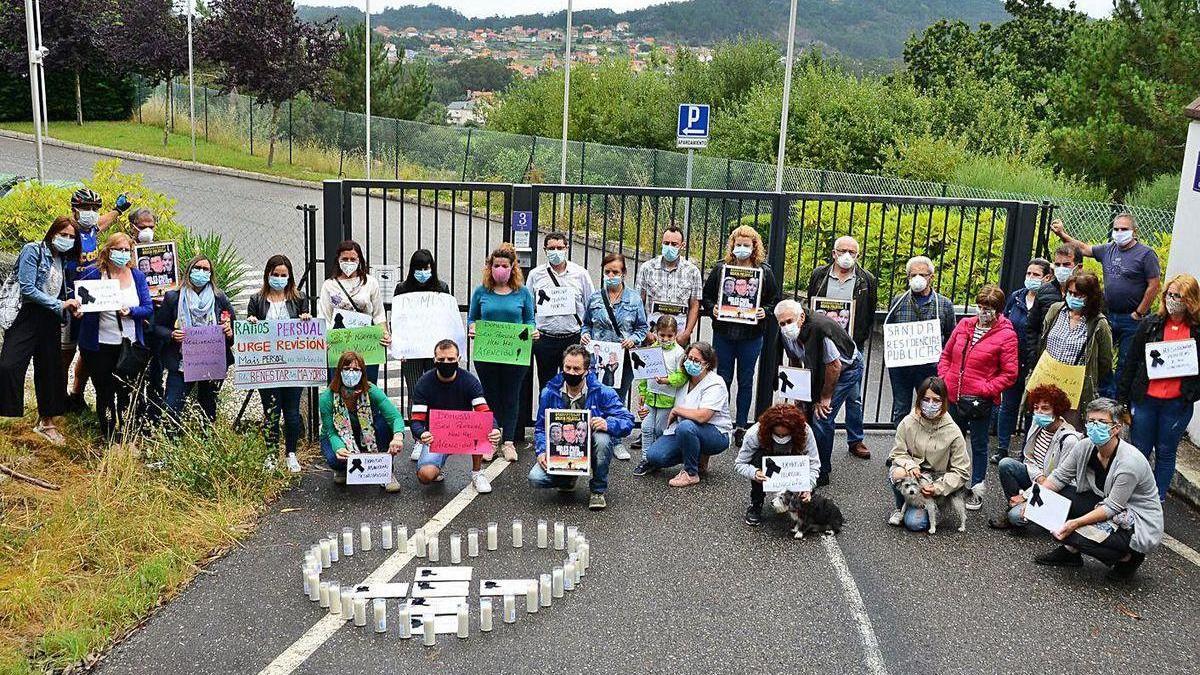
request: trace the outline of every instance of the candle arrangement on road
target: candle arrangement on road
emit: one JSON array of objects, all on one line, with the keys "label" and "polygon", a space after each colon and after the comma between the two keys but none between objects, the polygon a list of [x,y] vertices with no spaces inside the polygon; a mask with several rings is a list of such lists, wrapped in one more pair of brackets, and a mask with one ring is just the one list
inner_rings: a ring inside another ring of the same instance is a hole
[{"label": "candle arrangement on road", "polygon": [[[342,586],[338,580],[330,580],[332,567],[341,560],[372,551],[375,525],[363,522],[357,529],[346,527],[339,533],[329,533],[305,551],[302,569],[303,591],[307,598],[337,618],[378,633],[390,633],[387,619],[389,600],[398,601],[398,635],[405,640],[421,635],[424,646],[435,646],[438,634],[454,634],[464,639],[470,636],[470,590],[475,568],[460,565],[462,536],[457,533],[449,535],[450,566],[417,567],[413,583],[377,583]],[[494,627],[494,602],[500,602],[502,623],[516,623],[518,599],[525,597],[526,614],[534,614],[578,588],[590,565],[591,544],[577,527],[554,521],[552,528],[544,519],[537,521],[536,549],[566,552],[567,557],[548,571],[530,579],[481,579],[478,583],[478,630],[490,633]],[[440,562],[440,533],[417,528],[410,538],[407,526],[393,526],[389,520],[379,525],[378,549],[435,562]],[[495,521],[486,525],[486,547],[479,547],[481,530],[471,527],[467,533],[467,558],[480,557],[481,550],[498,551],[500,528]],[[512,520],[511,544],[514,549],[526,550],[522,520]],[[368,604],[372,620],[368,627]]]}]

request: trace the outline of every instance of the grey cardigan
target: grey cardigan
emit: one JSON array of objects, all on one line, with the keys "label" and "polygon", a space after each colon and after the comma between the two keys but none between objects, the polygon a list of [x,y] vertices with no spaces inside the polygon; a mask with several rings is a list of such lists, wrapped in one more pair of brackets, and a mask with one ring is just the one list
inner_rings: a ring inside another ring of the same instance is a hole
[{"label": "grey cardigan", "polygon": [[1074,482],[1077,492],[1091,491],[1103,498],[1099,505],[1105,509],[1110,520],[1127,511],[1133,522],[1131,548],[1147,555],[1160,544],[1163,534],[1163,514],[1157,486],[1150,466],[1144,455],[1134,446],[1123,440],[1119,442],[1110,464],[1105,485],[1095,485],[1095,473],[1086,466],[1095,446],[1089,439],[1079,441],[1071,458],[1059,464],[1050,476],[1051,488],[1057,491]]},{"label": "grey cardigan", "polygon": [[[761,466],[757,466],[753,464],[755,456],[760,452],[761,447],[759,441],[759,424],[755,423],[746,431],[742,445],[735,461],[735,470],[744,477],[753,480],[756,471],[761,470]],[[815,486],[820,471],[821,465],[814,434],[810,425],[806,425],[806,442],[805,453],[809,458],[811,485]]]},{"label": "grey cardigan", "polygon": [[1040,467],[1034,458],[1035,442],[1036,435],[1040,430],[1036,425],[1032,425],[1028,433],[1023,451],[1023,462],[1027,469],[1031,481],[1035,481],[1044,475],[1049,475],[1060,465],[1065,462],[1069,462],[1083,437],[1068,423],[1064,421],[1054,433],[1049,447],[1044,458],[1044,465]]}]

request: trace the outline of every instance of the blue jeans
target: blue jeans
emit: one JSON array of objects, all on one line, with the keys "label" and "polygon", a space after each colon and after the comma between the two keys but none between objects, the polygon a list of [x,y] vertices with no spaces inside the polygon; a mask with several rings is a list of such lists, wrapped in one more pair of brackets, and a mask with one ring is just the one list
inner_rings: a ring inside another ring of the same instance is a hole
[{"label": "blue jeans", "polygon": [[[608,433],[593,430],[591,435],[592,445],[592,455],[591,460],[592,474],[589,480],[589,491],[596,494],[603,494],[607,493],[609,467],[612,457],[612,440]],[[578,476],[572,476],[550,475],[542,468],[541,464],[535,461],[528,475],[528,481],[533,488],[574,488]]]},{"label": "blue jeans", "polygon": [[223,380],[185,382],[182,371],[170,371],[167,376],[165,394],[167,412],[170,418],[175,424],[179,423],[188,393],[195,390],[197,401],[206,419],[211,423],[216,416],[217,395]]},{"label": "blue jeans", "polygon": [[[1135,320],[1128,314],[1107,313],[1106,317],[1111,327],[1113,343],[1117,350],[1117,363],[1113,380],[1099,383],[1101,395],[1116,399],[1116,382],[1120,382],[1125,367],[1127,363],[1131,344],[1140,322]],[[1143,358],[1140,354],[1136,358]]]},{"label": "blue jeans", "polygon": [[821,462],[820,476],[828,476],[831,468],[833,442],[837,416],[843,404],[852,399],[861,401],[861,383],[863,375],[863,363],[861,355],[856,355],[854,362],[844,367],[834,388],[831,403],[831,414],[824,419],[818,419],[814,414],[810,421]]},{"label": "blue jeans", "polygon": [[475,362],[475,367],[487,401],[493,412],[496,426],[502,430],[503,441],[510,442],[515,439],[520,407],[519,401],[525,378],[529,376],[531,368],[527,366]]},{"label": "blue jeans", "polygon": [[1021,414],[1020,405],[1026,381],[1024,376],[1019,376],[1013,386],[1003,392],[1001,404],[997,413],[998,452],[1007,454],[1011,442],[1011,438],[1015,430]]},{"label": "blue jeans", "polygon": [[728,387],[732,386],[736,364],[736,375],[738,390],[736,400],[737,409],[736,416],[736,427],[747,428],[754,387],[755,366],[762,349],[763,340],[762,336],[740,340],[731,339],[719,333],[713,333],[713,346],[718,357],[718,373],[725,381]]},{"label": "blue jeans", "polygon": [[[1021,492],[1029,488],[1032,484],[1027,467],[1021,460],[1010,457],[1005,457],[999,462],[998,469],[999,478],[1005,498],[1005,505],[1009,499]],[[1029,522],[1023,517],[1024,509],[1024,503],[1009,507],[1007,515],[1011,524],[1015,526],[1025,526]]]},{"label": "blue jeans", "polygon": [[657,408],[648,406],[649,412],[641,424],[643,455],[645,457],[645,449],[647,449],[662,436],[667,425],[667,421],[671,408]]},{"label": "blue jeans", "polygon": [[441,470],[444,468],[445,463],[449,457],[448,454],[432,452],[429,444],[421,444],[421,453],[417,462],[417,466],[418,470],[425,466],[434,466]]},{"label": "blue jeans", "polygon": [[962,419],[957,412],[955,404],[951,403],[950,408],[952,417],[958,425],[965,436],[969,435],[972,465],[972,475],[969,488],[984,482],[988,465],[988,441],[991,416],[986,416],[981,419],[969,420]]},{"label": "blue jeans", "polygon": [[264,413],[264,432],[269,444],[274,445],[278,442],[280,431],[279,422],[282,415],[285,445],[288,455],[296,452],[301,431],[300,401],[303,389],[299,387],[259,389]]},{"label": "blue jeans", "polygon": [[[847,435],[847,446],[851,447],[864,440],[864,426],[863,381],[864,377],[860,376],[859,383],[854,394],[845,400],[845,427]],[[861,363],[863,358],[861,350],[858,357]],[[865,376],[865,365],[859,370],[863,370]]]},{"label": "blue jeans", "polygon": [[698,474],[701,455],[714,455],[722,453],[729,447],[730,438],[710,423],[699,424],[691,420],[682,420],[676,424],[675,434],[661,436],[654,444],[644,451],[646,463],[655,468],[668,468],[682,463],[685,471],[693,476]]},{"label": "blue jeans", "polygon": [[[911,508],[905,509],[903,524],[906,529],[913,532],[919,532],[927,530],[929,526],[929,520],[928,513],[925,509]],[[893,492],[896,510],[904,509],[904,500],[895,483],[891,482],[890,475],[891,468],[887,468],[885,473],[886,479]]]},{"label": "blue jeans", "polygon": [[913,400],[915,390],[926,378],[937,375],[937,364],[927,364],[923,365],[889,368],[888,372],[893,400],[892,409],[892,423],[897,426],[901,420],[913,410]]},{"label": "blue jeans", "polygon": [[1142,401],[1133,405],[1133,418],[1130,434],[1131,442],[1149,458],[1153,455],[1153,469],[1161,500],[1165,500],[1175,472],[1177,447],[1192,418],[1194,405],[1182,399],[1164,400],[1146,395]]},{"label": "blue jeans", "polygon": [[[394,436],[392,429],[379,411],[375,409],[373,416],[373,425],[377,449],[382,452],[387,450]],[[338,458],[327,436],[323,432],[320,441],[321,450],[329,466],[335,470],[343,472],[346,468],[346,462]]]}]

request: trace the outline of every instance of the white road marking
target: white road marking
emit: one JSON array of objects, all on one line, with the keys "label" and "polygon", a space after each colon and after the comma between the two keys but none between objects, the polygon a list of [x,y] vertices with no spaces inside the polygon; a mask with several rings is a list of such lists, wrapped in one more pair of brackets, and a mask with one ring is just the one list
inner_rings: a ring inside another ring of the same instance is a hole
[{"label": "white road marking", "polygon": [[[260,671],[259,675],[284,675],[292,673],[311,656],[347,622],[340,616],[326,614],[297,640]],[[469,484],[425,524],[421,528],[428,537],[437,534],[468,506],[479,493]],[[388,582],[416,556],[406,551],[397,550],[360,583],[367,584]],[[490,481],[495,479],[510,463],[498,456],[484,471]]]},{"label": "white road marking", "polygon": [[1174,538],[1164,533],[1162,539],[1162,543],[1170,549],[1196,566],[1200,567],[1200,552],[1194,549]]},{"label": "white road marking", "polygon": [[821,539],[837,577],[843,589],[844,595],[855,621],[862,645],[866,670],[873,675],[888,675],[888,671],[868,613],[859,591],[841,550],[834,537],[824,535]]}]

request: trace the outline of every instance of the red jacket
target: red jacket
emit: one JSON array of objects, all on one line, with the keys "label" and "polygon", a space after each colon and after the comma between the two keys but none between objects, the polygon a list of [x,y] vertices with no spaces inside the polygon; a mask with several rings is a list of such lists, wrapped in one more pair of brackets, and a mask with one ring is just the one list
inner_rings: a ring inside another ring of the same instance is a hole
[{"label": "red jacket", "polygon": [[[1017,381],[1019,348],[1017,335],[1010,320],[1006,317],[999,315],[994,326],[974,346],[969,345],[979,319],[973,316],[962,319],[956,326],[944,348],[938,366],[938,375],[946,382],[950,402],[956,402],[960,395],[977,396],[990,399],[996,404],[1000,403],[1002,393]],[[963,367],[965,349],[966,368]]]}]

